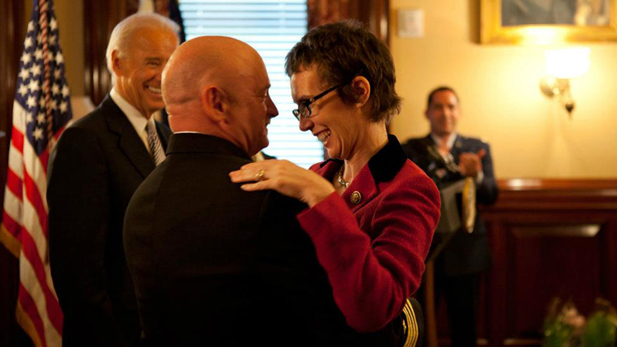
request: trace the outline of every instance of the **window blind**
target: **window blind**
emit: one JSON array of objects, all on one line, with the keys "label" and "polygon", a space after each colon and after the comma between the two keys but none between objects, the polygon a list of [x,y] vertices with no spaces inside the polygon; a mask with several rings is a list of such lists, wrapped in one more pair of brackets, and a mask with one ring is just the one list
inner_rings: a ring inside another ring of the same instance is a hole
[{"label": "window blind", "polygon": [[180,0],[180,10],[182,14],[187,40],[197,36],[210,35],[228,36],[246,42],[258,51],[265,63],[271,83],[270,94],[279,111],[279,116],[273,119],[268,127],[270,144],[263,152],[281,159],[287,159],[305,168],[323,159],[323,148],[320,142],[308,132],[304,133],[300,131],[298,122],[292,114],[292,110],[297,107],[292,101],[288,77],[284,71],[285,56],[307,31],[307,9],[306,0]]}]

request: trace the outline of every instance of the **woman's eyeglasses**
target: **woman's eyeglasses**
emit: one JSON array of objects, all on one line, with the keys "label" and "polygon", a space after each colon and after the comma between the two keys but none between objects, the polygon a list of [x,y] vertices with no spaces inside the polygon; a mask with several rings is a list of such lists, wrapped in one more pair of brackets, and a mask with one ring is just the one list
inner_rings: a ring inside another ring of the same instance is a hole
[{"label": "woman's eyeglasses", "polygon": [[308,100],[302,101],[298,104],[298,108],[293,110],[292,112],[296,119],[299,121],[303,118],[307,119],[311,117],[312,114],[311,105],[312,104],[319,99],[325,96],[329,93],[333,91],[346,85],[347,84],[340,84],[332,87],[315,96]]}]

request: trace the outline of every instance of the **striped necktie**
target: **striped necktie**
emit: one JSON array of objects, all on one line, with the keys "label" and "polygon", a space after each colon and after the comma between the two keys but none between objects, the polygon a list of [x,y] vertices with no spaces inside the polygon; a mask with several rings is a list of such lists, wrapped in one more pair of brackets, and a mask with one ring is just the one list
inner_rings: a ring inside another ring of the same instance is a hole
[{"label": "striped necktie", "polygon": [[148,137],[148,141],[150,148],[151,155],[156,166],[158,166],[166,157],[165,153],[163,149],[159,138],[154,123],[148,122],[146,129]]}]

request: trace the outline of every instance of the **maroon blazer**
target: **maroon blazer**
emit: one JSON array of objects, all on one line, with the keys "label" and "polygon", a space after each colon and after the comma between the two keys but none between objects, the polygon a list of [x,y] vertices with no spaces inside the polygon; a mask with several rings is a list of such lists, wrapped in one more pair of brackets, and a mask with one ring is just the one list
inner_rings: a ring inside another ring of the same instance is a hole
[{"label": "maroon blazer", "polygon": [[[390,135],[388,144],[370,159],[369,163],[362,169],[342,195],[334,193],[318,204],[298,215],[298,220],[314,243],[318,259],[328,276],[336,303],[351,327],[360,332],[373,332],[382,328],[399,315],[406,299],[418,289],[424,269],[424,264],[440,214],[440,199],[438,190],[432,180],[419,168],[408,159],[395,136]],[[310,168],[330,181],[344,163],[339,160],[329,160]]]}]

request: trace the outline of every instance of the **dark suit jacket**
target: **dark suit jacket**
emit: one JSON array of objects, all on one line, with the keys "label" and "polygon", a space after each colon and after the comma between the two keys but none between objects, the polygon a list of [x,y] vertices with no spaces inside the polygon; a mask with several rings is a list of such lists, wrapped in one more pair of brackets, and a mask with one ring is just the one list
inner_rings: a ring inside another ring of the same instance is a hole
[{"label": "dark suit jacket", "polygon": [[[48,186],[50,261],[53,281],[64,315],[63,336],[64,346],[112,346],[135,345],[138,341],[141,330],[138,317],[133,285],[126,265],[122,240],[122,228],[125,210],[134,192],[144,179],[155,167],[152,159],[142,141],[127,118],[108,95],[94,111],[65,130],[51,155]],[[169,129],[157,125],[164,148],[170,133]]]},{"label": "dark suit jacket", "polygon": [[[439,256],[443,262],[445,275],[454,276],[478,273],[486,269],[490,264],[490,251],[485,224],[479,211],[476,216],[474,231],[470,234],[463,232],[457,232],[450,240]],[[484,178],[481,184],[477,186],[476,197],[477,204],[490,205],[494,203],[498,196],[498,189],[494,176],[491,154],[489,145],[481,140],[458,135],[454,143],[451,153],[456,164],[458,164],[460,154],[467,152],[475,153],[482,149],[486,150],[486,154],[482,159]],[[431,176],[431,172],[440,164],[428,153],[427,146],[434,145],[431,135],[421,138],[411,139],[402,146],[409,158]],[[456,181],[462,178],[459,174],[448,174],[438,185]]]},{"label": "dark suit jacket", "polygon": [[166,160],[153,171],[136,192],[128,208],[125,220],[124,239],[129,268],[134,280],[139,308],[148,345],[165,346],[235,346],[252,345],[285,346],[357,346],[359,335],[350,328],[335,304],[326,274],[318,262],[310,239],[297,223],[296,214],[307,206],[273,191],[247,192],[230,181],[228,173],[250,162],[250,158],[241,150],[227,141],[206,134],[172,134]]}]

